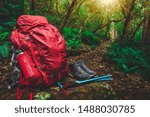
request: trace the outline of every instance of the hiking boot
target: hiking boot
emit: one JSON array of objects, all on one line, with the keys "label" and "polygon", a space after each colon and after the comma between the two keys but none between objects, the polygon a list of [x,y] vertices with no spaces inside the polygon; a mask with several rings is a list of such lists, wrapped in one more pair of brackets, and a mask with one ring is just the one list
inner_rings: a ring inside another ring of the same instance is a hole
[{"label": "hiking boot", "polygon": [[77,64],[70,64],[69,68],[70,66],[70,75],[76,78],[81,80],[85,79],[89,79],[89,78],[93,77],[93,74],[90,74],[86,72]]},{"label": "hiking boot", "polygon": [[80,60],[76,63],[74,64],[78,64],[83,70],[84,71],[94,76],[96,75],[96,72],[95,72],[91,70],[86,66],[82,60]]}]

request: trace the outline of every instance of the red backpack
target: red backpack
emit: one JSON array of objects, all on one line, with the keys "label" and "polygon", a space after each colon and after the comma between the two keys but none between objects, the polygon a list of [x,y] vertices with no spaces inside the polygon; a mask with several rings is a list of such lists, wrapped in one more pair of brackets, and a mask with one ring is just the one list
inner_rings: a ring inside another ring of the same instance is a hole
[{"label": "red backpack", "polygon": [[[47,85],[45,86],[50,86],[55,82],[59,81],[62,78],[66,77],[68,74],[68,67],[65,41],[59,32],[57,28],[50,24],[48,22],[46,18],[41,16],[23,15],[18,18],[16,28],[12,31],[11,36],[11,40],[14,45],[20,50],[22,50],[22,51],[16,58],[18,62],[19,66],[21,70],[20,77],[19,86],[25,86],[23,91],[20,90],[20,87],[17,90],[17,95],[18,99],[20,99],[22,94],[25,89],[29,89],[29,90],[37,87],[42,84]],[[30,96],[31,98],[32,93],[32,91]]]}]

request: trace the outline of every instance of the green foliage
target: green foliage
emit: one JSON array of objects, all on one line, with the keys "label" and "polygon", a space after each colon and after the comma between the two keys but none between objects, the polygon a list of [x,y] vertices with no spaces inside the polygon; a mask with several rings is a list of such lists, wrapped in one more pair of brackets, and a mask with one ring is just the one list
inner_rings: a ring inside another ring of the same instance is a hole
[{"label": "green foliage", "polygon": [[[136,38],[136,42],[137,41],[142,39],[142,34],[141,36],[142,32],[142,29],[139,29],[136,33],[134,37],[135,40]],[[140,43],[140,42],[139,41],[139,43]]]},{"label": "green foliage", "polygon": [[4,58],[8,58],[9,56],[9,45],[10,43],[9,42],[5,42],[4,44],[0,46],[0,56]]},{"label": "green foliage", "polygon": [[80,39],[79,33],[79,29],[75,28],[65,27],[63,31],[63,36],[66,41],[67,46],[68,50],[75,49],[73,50],[78,50],[80,46],[81,47],[82,46],[81,37]]},{"label": "green foliage", "polygon": [[0,34],[0,41],[4,41],[9,35],[9,32],[4,32]]},{"label": "green foliage", "polygon": [[0,21],[0,56],[4,58],[8,58],[9,56],[9,43],[10,45],[9,37],[10,33],[15,26],[16,22],[16,18],[17,19],[19,15],[23,14],[23,2],[19,0],[3,0],[3,2],[0,2],[0,8],[1,6],[0,13],[0,18],[1,16]]},{"label": "green foliage", "polygon": [[94,47],[100,44],[100,38],[98,38],[98,37],[94,35],[94,33],[88,30],[83,31],[80,35],[79,33],[79,29],[77,28],[65,27],[63,31],[63,37],[64,37],[66,41],[67,47],[70,51],[71,49],[75,50],[78,50],[79,48],[79,47],[83,46],[83,42],[85,44],[91,45],[89,46]]},{"label": "green foliage", "polygon": [[118,33],[118,37],[120,37],[122,33],[123,28],[123,24],[124,23],[120,22],[116,24],[116,28]]},{"label": "green foliage", "polygon": [[88,30],[86,30],[82,32],[82,41],[87,44],[93,46],[99,45],[100,43],[100,38],[97,37],[97,35],[96,37],[94,33]]},{"label": "green foliage", "polygon": [[35,100],[47,100],[51,98],[51,94],[46,92],[41,92],[37,93],[34,97]]},{"label": "green foliage", "polygon": [[132,45],[131,47],[129,46],[127,46],[122,49],[119,48],[119,46],[118,42],[115,42],[112,46],[108,48],[107,56],[109,60],[113,60],[116,64],[115,68],[118,69],[122,69],[124,73],[133,73],[137,72],[138,73],[147,79],[148,78],[150,78],[150,71],[149,73],[150,65],[150,61],[148,61],[148,55],[144,50],[140,49],[135,46]]},{"label": "green foliage", "polygon": [[59,27],[60,22],[60,18],[57,16],[53,16],[49,15],[45,17],[48,19],[49,23],[53,24],[54,26]]},{"label": "green foliage", "polygon": [[4,32],[0,34],[0,56],[4,58],[8,58],[9,56],[9,48],[10,42],[8,41],[7,40],[10,34],[9,32]]},{"label": "green foliage", "polygon": [[75,38],[72,39],[67,41],[66,43],[69,50],[73,49],[77,50],[80,49],[78,48],[82,46],[82,45],[80,40],[76,40]]},{"label": "green foliage", "polygon": [[[11,32],[2,32],[4,33],[0,33],[0,56],[4,58],[8,58],[9,56],[9,45],[11,44],[10,41],[8,41],[10,33]],[[2,27],[0,27],[0,29],[2,29],[4,28]],[[2,31],[3,31],[4,30],[2,30]]]},{"label": "green foliage", "polygon": [[23,2],[19,0],[11,0],[13,1],[7,0],[3,0],[3,2],[0,2],[0,8],[1,6],[0,13],[0,17],[1,15],[0,22],[0,26],[1,26],[6,29],[7,29],[7,31],[13,30],[12,29],[15,25],[16,19],[17,19],[19,15],[23,14]]}]

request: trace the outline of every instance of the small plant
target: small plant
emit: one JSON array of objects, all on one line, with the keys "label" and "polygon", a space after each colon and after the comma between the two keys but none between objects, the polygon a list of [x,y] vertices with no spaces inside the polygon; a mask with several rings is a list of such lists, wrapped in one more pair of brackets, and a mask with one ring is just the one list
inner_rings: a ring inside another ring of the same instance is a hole
[{"label": "small plant", "polygon": [[79,29],[67,27],[65,27],[63,31],[63,36],[66,41],[67,46],[68,50],[78,50],[79,48],[80,46],[81,48],[82,44],[81,39],[79,35]]},{"label": "small plant", "polygon": [[4,32],[0,34],[0,41],[4,41],[9,35],[9,32]]},{"label": "small plant", "polygon": [[0,48],[0,56],[2,56],[4,58],[8,58],[9,54],[9,50],[8,45],[4,44],[5,45],[1,45]]},{"label": "small plant", "polygon": [[0,56],[4,58],[8,58],[9,56],[9,46],[10,42],[5,40],[8,38],[9,34],[9,32],[4,32],[0,34]]},{"label": "small plant", "polygon": [[81,40],[73,39],[69,40],[66,42],[66,43],[68,50],[74,49],[72,50],[78,50],[78,48],[82,46]]},{"label": "small plant", "polygon": [[46,92],[41,92],[37,93],[34,97],[35,100],[47,100],[51,98],[51,94]]},{"label": "small plant", "polygon": [[88,30],[86,30],[82,32],[82,41],[87,44],[91,46],[96,46],[100,44],[100,40],[96,35],[95,37],[94,33]]},{"label": "small plant", "polygon": [[50,23],[51,23],[57,27],[58,25],[59,27],[59,24],[61,21],[59,17],[57,16],[53,16],[50,15],[46,16],[46,17]]}]

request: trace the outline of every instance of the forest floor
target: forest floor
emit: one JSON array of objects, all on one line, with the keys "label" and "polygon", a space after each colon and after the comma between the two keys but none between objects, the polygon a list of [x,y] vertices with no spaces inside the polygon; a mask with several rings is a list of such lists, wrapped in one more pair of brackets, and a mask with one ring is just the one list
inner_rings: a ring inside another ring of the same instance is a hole
[{"label": "forest floor", "polygon": [[[98,73],[96,74],[101,76],[103,75],[107,75],[109,72],[112,76],[113,80],[104,82],[96,83],[85,84],[85,85],[74,87],[66,91],[70,94],[70,98],[66,98],[62,95],[58,96],[60,93],[58,95],[58,91],[52,91],[56,88],[52,88],[51,87],[50,92],[54,95],[52,99],[115,99],[122,100],[120,99],[127,100],[131,100],[150,99],[150,85],[147,81],[143,80],[141,76],[137,74],[123,74],[120,69],[120,71],[116,71],[114,68],[114,63],[113,63],[106,59],[106,47],[112,44],[108,41],[104,41],[106,42],[101,42],[100,46],[94,49],[92,49],[88,46],[83,47],[80,51],[80,55],[72,56],[68,56],[68,59],[69,63],[73,63],[79,60],[83,60],[88,67],[92,70],[93,70]],[[11,100],[16,98],[15,94],[15,90],[8,91],[7,87],[8,83],[6,82],[8,72],[9,60],[5,60],[1,58],[0,59],[0,99]]]}]

